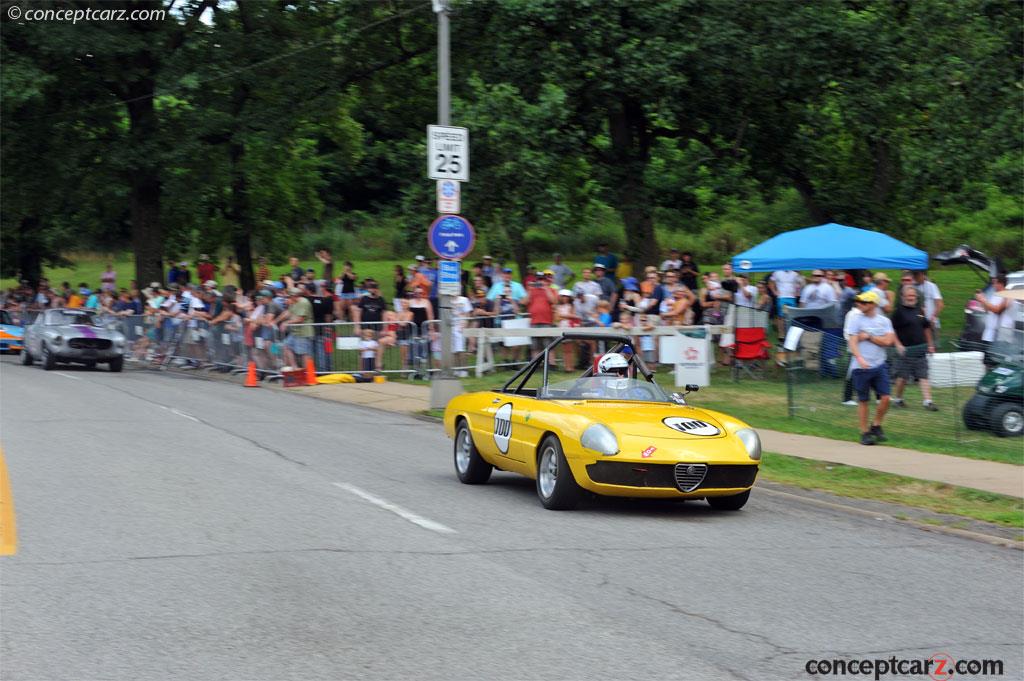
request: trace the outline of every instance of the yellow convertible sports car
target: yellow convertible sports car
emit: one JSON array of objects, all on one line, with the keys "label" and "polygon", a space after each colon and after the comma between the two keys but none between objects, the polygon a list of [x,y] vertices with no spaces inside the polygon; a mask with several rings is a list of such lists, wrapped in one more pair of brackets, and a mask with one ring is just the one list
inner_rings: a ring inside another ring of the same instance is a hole
[{"label": "yellow convertible sports car", "polygon": [[[460,482],[480,485],[488,480],[494,468],[519,473],[536,480],[537,493],[544,507],[555,510],[575,508],[586,490],[600,495],[655,498],[706,499],[713,508],[739,510],[746,502],[758,471],[762,448],[757,433],[743,422],[719,412],[688,406],[680,393],[667,394],[653,381],[653,374],[634,351],[631,337],[565,332],[499,389],[458,395],[446,407],[444,422],[447,435],[454,438],[454,465]],[[609,347],[596,364],[577,377],[566,379],[550,365],[560,353],[566,366],[572,366],[572,356],[588,356],[599,343]]]}]

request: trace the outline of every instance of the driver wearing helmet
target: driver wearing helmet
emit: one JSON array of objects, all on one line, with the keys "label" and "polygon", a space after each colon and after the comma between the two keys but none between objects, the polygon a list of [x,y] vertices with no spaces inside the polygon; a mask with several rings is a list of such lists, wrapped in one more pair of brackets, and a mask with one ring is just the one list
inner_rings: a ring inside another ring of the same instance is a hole
[{"label": "driver wearing helmet", "polygon": [[627,378],[629,365],[627,359],[624,355],[617,352],[611,352],[602,356],[597,365],[597,375],[602,376],[615,376],[623,378]]}]

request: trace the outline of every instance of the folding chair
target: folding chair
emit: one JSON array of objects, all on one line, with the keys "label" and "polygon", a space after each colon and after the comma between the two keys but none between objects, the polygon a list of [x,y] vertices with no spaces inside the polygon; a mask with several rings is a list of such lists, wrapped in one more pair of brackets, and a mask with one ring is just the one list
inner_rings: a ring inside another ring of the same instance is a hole
[{"label": "folding chair", "polygon": [[735,331],[735,337],[733,371],[733,380],[737,381],[741,372],[753,379],[759,379],[763,377],[764,366],[761,361],[769,359],[768,349],[770,345],[766,337],[766,329],[762,327],[747,328],[737,327]]}]

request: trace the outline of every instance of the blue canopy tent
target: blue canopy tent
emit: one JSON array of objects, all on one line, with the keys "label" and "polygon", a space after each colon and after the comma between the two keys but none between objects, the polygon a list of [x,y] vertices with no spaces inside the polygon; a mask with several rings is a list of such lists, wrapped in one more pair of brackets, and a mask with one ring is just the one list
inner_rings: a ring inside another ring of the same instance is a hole
[{"label": "blue canopy tent", "polygon": [[816,268],[837,270],[856,269],[928,269],[928,254],[882,233],[831,223],[779,234],[733,258],[732,263],[736,272],[765,272],[779,270],[807,270]]}]

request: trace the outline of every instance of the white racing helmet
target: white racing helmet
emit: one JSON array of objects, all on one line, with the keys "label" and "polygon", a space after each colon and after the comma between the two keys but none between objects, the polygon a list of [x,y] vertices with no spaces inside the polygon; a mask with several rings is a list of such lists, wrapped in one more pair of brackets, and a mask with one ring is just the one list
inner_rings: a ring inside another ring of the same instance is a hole
[{"label": "white racing helmet", "polygon": [[625,356],[619,353],[613,352],[602,356],[597,365],[598,373],[603,374],[624,374],[628,368],[628,361]]}]

